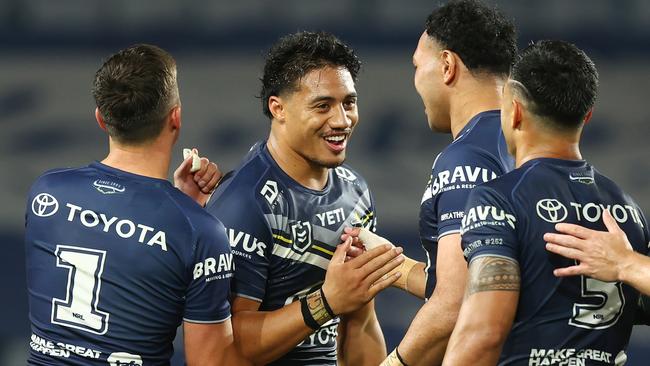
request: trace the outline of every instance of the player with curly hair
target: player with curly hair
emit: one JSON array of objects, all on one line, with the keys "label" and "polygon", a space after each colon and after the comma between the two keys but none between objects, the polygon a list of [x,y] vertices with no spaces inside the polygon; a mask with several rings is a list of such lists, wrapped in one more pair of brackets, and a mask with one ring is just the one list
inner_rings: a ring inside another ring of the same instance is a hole
[{"label": "player with curly hair", "polygon": [[377,365],[386,355],[384,340],[371,301],[378,292],[392,284],[400,275],[383,276],[402,262],[401,249],[384,246],[361,254],[346,262],[352,239],[336,247],[345,226],[374,228],[376,221],[373,198],[364,179],[344,163],[347,144],[358,121],[357,98],[355,83],[361,64],[352,49],[328,32],[299,32],[281,38],[268,52],[262,79],[261,97],[263,112],[270,120],[270,132],[267,140],[256,144],[236,170],[224,177],[207,209],[224,223],[232,246],[236,264],[232,306],[235,341],[245,356],[256,364],[289,365],[337,365],[337,359],[349,365]]}]

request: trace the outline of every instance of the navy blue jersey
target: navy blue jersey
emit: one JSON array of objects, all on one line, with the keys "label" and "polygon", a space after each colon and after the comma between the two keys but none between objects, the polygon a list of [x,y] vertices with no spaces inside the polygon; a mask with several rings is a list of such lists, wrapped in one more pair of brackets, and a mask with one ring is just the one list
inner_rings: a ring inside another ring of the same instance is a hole
[{"label": "navy blue jersey", "polygon": [[609,210],[626,234],[635,251],[646,254],[648,244],[648,230],[646,221],[637,205],[613,182],[596,171],[587,162],[544,158],[529,161],[510,173],[475,188],[470,195],[463,220],[462,243],[465,255],[469,262],[481,256],[494,256],[510,258],[518,262],[521,273],[521,286],[518,306],[512,330],[503,348],[500,365],[614,365],[625,358],[625,351],[632,328],[638,292],[631,287],[620,283],[606,283],[582,276],[558,278],[553,275],[553,269],[572,265],[576,262],[545,251],[544,233],[554,231],[554,224],[562,222],[578,224],[597,230],[606,230],[601,218],[603,210]]},{"label": "navy blue jersey", "polygon": [[168,365],[173,352],[172,341],[182,320],[200,323],[222,322],[230,317],[229,295],[233,261],[224,228],[220,222],[167,181],[131,174],[96,162],[84,168],[49,171],[39,178],[32,187],[27,201],[25,237],[31,330],[29,365]]},{"label": "navy blue jersey", "polygon": [[514,161],[508,153],[506,144],[500,126],[500,111],[488,111],[480,113],[471,119],[458,135],[456,139],[437,156],[432,168],[431,176],[421,201],[419,224],[420,241],[427,255],[427,279],[425,295],[428,299],[434,290],[436,282],[436,265],[438,240],[445,235],[459,233],[464,210],[470,190],[478,184],[488,181],[513,169]]},{"label": "navy blue jersey", "polygon": [[[320,286],[324,280],[327,267],[345,226],[362,226],[373,229],[376,224],[372,198],[364,179],[345,165],[330,170],[326,187],[320,191],[308,189],[292,179],[278,166],[269,153],[265,143],[258,143],[252,149],[241,165],[220,184],[208,206],[208,210],[222,221],[227,229],[236,265],[233,287],[234,295],[261,302],[260,311],[272,311],[296,301],[311,290]],[[290,352],[272,364],[277,365],[336,365],[336,338],[339,318],[325,324]]]}]

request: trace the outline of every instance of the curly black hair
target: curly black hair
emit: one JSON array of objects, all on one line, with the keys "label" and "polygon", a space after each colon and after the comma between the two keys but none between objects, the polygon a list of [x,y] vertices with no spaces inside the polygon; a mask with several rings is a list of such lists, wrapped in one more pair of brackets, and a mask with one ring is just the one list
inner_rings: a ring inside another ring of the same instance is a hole
[{"label": "curly black hair", "polygon": [[268,101],[271,96],[278,96],[283,92],[295,90],[298,81],[310,71],[326,66],[345,67],[349,72],[355,82],[362,64],[352,49],[332,34],[327,32],[314,32],[304,31],[291,34],[283,37],[271,47],[266,58],[263,75],[261,79],[262,85],[260,95],[264,114],[272,120],[272,115],[268,106]]},{"label": "curly black hair", "polygon": [[593,106],[596,100],[598,85],[598,73],[592,60],[581,50],[571,43],[557,40],[543,40],[532,44],[522,51],[512,68],[510,78],[519,82],[526,88],[522,91],[525,97],[532,103],[531,108],[532,112],[540,116],[549,118],[557,126],[571,129],[580,125],[586,115]]},{"label": "curly black hair", "polygon": [[515,27],[512,22],[507,19],[495,9],[486,6],[475,0],[462,0],[458,1],[452,1],[436,9],[428,16],[425,27],[428,36],[439,42],[442,47],[457,53],[471,72],[486,72],[503,76],[507,76],[517,52]]}]

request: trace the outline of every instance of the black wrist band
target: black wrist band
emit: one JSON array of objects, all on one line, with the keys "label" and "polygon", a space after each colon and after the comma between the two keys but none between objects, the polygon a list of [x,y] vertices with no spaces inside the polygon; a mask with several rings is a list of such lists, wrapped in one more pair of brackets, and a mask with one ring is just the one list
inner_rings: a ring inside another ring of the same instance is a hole
[{"label": "black wrist band", "polygon": [[330,318],[335,318],[336,316],[336,315],[331,308],[327,300],[323,291],[322,286],[320,289],[320,292],[324,307],[328,314],[329,314]]},{"label": "black wrist band", "polygon": [[403,359],[399,353],[398,348],[397,346],[395,349],[395,353],[398,359],[404,366],[408,366],[406,362]]},{"label": "black wrist band", "polygon": [[308,302],[307,303],[307,298],[306,296],[300,299],[301,307],[301,311],[303,318],[304,321],[307,326],[314,330],[319,330],[320,326],[313,317],[309,309]]}]

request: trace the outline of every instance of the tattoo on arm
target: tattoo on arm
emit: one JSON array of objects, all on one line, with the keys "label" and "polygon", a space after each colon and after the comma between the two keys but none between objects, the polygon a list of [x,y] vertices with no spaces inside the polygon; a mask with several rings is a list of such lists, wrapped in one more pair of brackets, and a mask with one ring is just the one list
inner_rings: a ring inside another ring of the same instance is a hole
[{"label": "tattoo on arm", "polygon": [[517,262],[508,258],[487,256],[478,258],[471,262],[469,267],[468,286],[467,291],[468,295],[484,291],[520,291],[520,270]]}]

